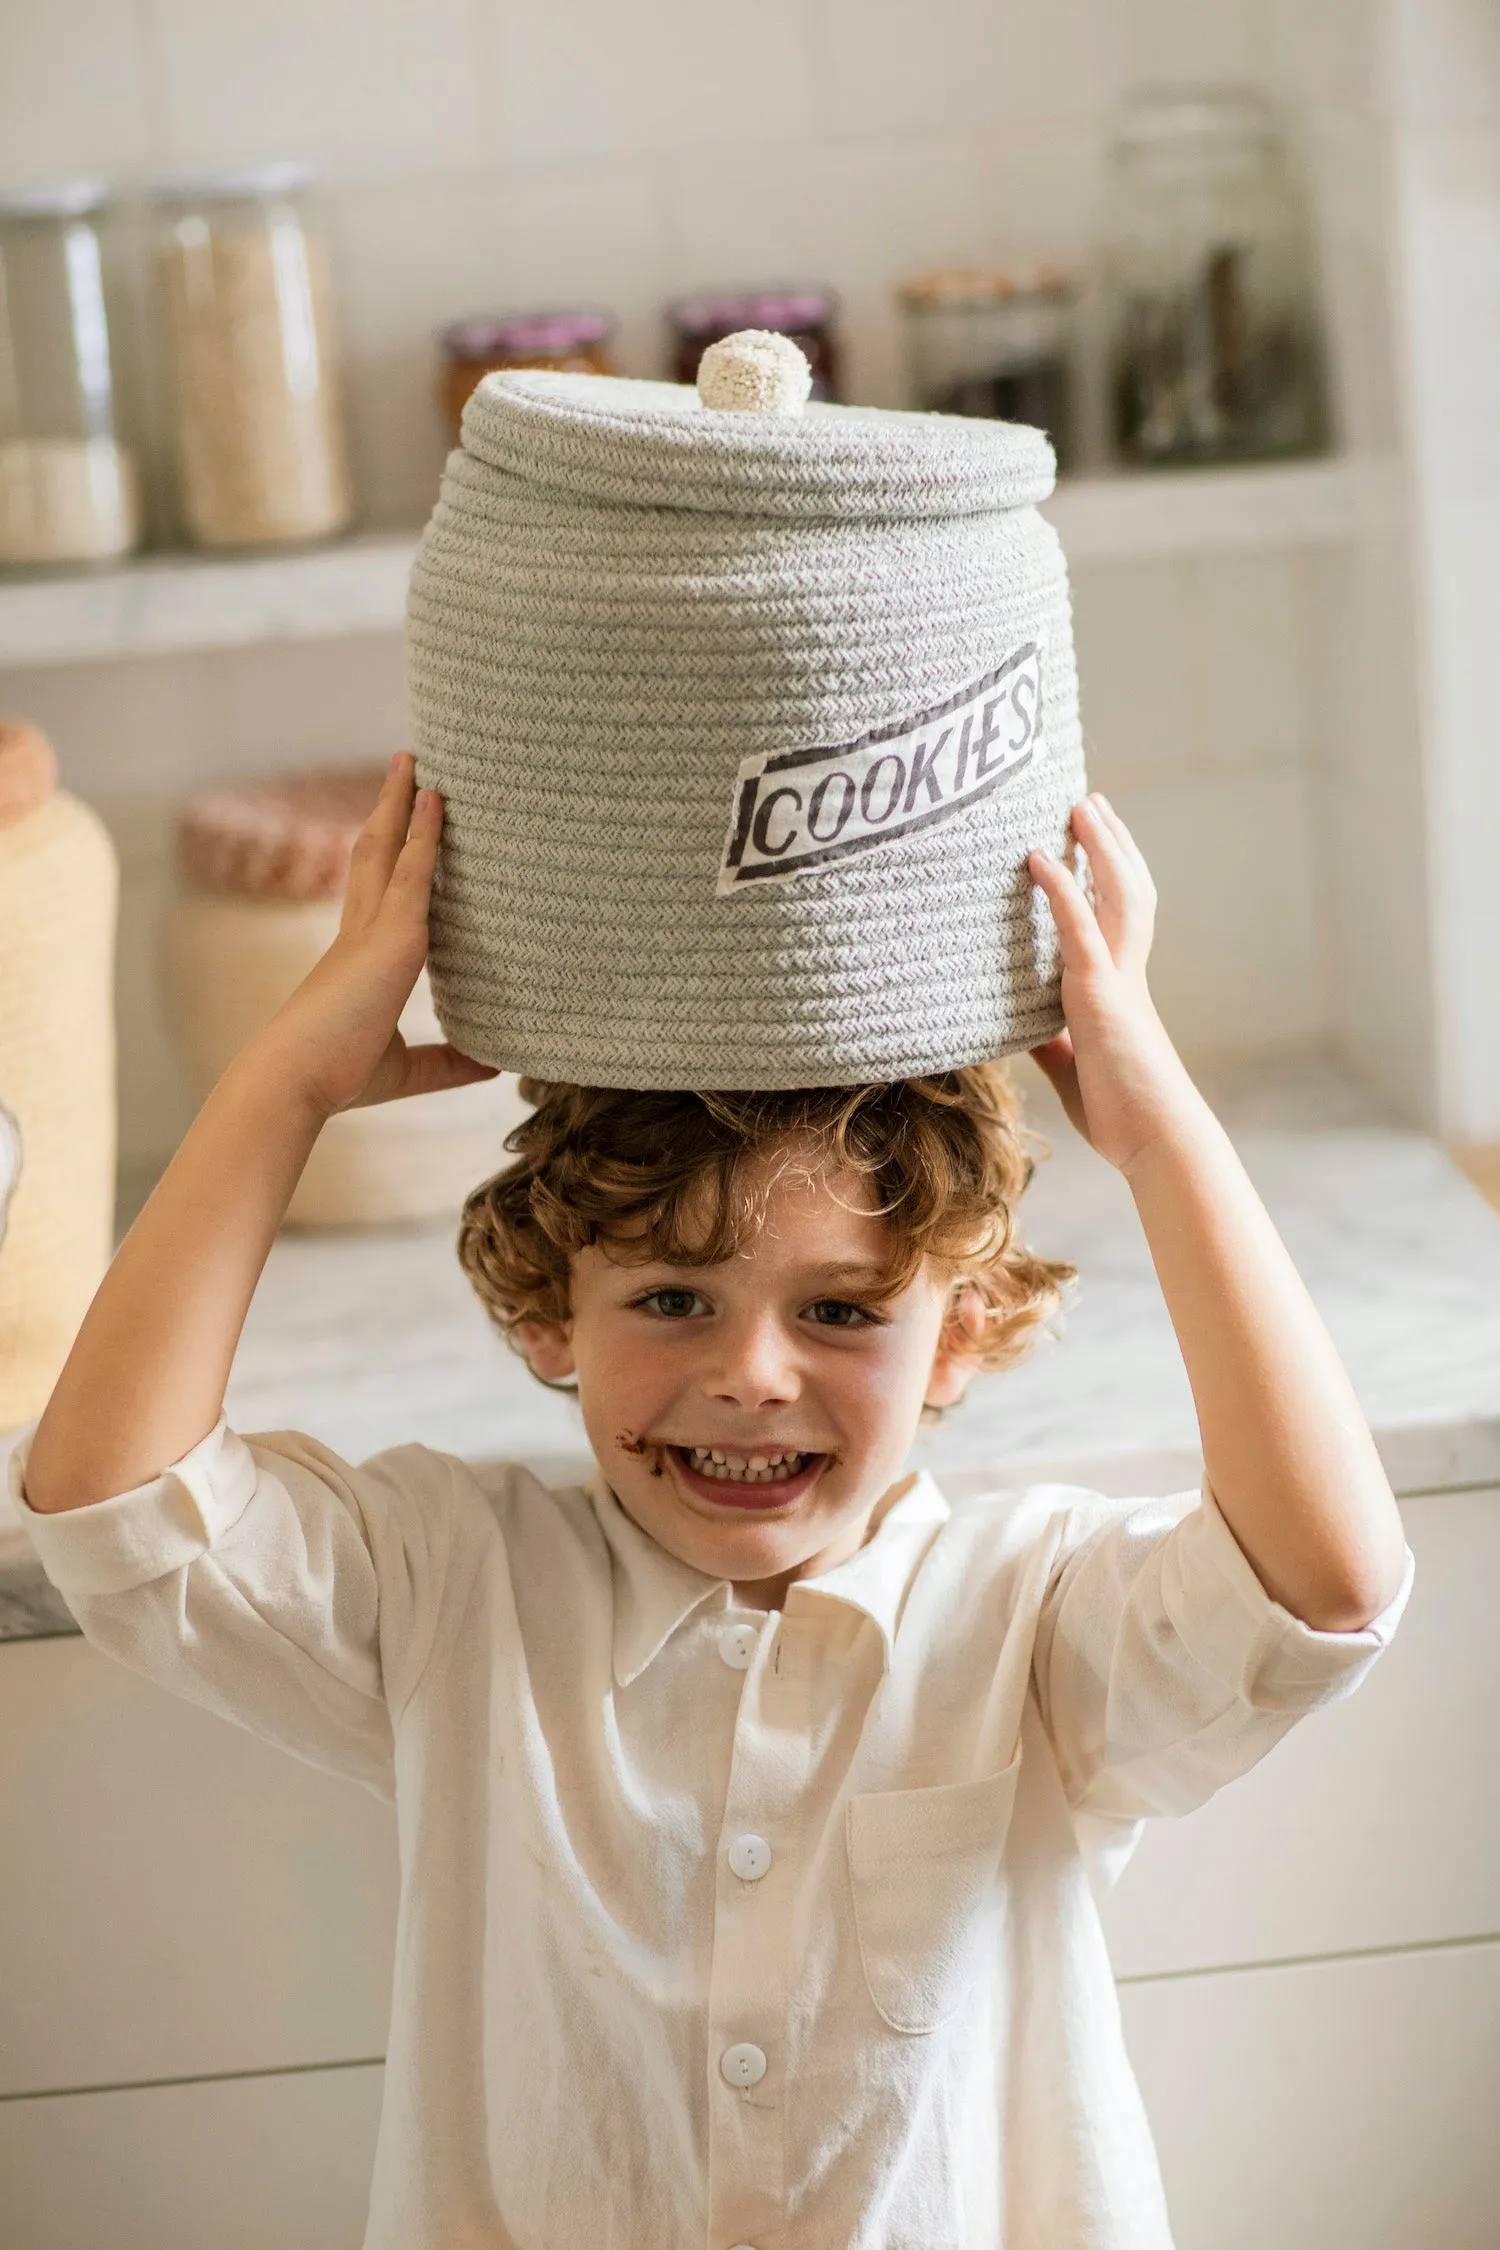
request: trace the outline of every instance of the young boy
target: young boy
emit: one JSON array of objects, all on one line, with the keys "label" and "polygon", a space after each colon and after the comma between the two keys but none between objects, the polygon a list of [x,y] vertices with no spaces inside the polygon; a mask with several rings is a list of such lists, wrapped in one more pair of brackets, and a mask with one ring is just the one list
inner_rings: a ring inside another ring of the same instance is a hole
[{"label": "young boy", "polygon": [[1024,1345],[1064,1278],[1016,1243],[1014,1210],[1027,1173],[1010,1098],[993,1067],[914,1085],[785,1096],[635,1095],[541,1086],[514,1165],[470,1201],[461,1249],[482,1296],[544,1381],[574,1384],[599,1473],[587,1491],[548,1492],[518,1468],[479,1470],[411,1446],[352,1469],[308,1437],[237,1438],[220,1409],[242,1319],[300,1168],[327,1115],[478,1075],[450,1049],[407,1050],[393,1027],[421,964],[442,807],[399,759],[357,852],[340,936],[322,964],[214,1091],[103,1284],[22,1469],[37,1547],[91,1639],[139,1670],[396,1800],[404,1873],[386,2090],[367,2243],[380,2249],[1102,2250],[1170,2242],[1150,2138],[1129,2068],[1087,1867],[1147,1814],[1183,1812],[1253,1764],[1302,1713],[1351,1689],[1393,1632],[1411,1576],[1397,1512],[1345,1375],[1246,1177],[1164,1036],[1144,980],[1155,900],[1138,850],[1102,798],[1075,809],[1095,903],[1050,859],[1031,862],[1061,932],[1067,1032],[1039,1054],[1077,1127],[1129,1178],[1193,1385],[1207,1470],[1203,1498],[1124,1507],[1057,1487],[949,1508],[930,1478],[901,1476],[918,1418]]}]

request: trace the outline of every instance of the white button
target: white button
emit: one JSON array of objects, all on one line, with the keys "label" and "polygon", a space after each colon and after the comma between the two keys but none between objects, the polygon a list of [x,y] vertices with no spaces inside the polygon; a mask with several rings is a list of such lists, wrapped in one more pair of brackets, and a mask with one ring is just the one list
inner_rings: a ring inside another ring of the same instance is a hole
[{"label": "white button", "polygon": [[748,2088],[759,2083],[767,2071],[767,2058],[759,2047],[749,2043],[739,2043],[726,2050],[721,2059],[721,2074],[730,2085],[739,2088]]},{"label": "white button", "polygon": [[727,1856],[731,1870],[738,1877],[747,1881],[758,1881],[770,1868],[773,1856],[771,1848],[765,1839],[755,1834],[743,1834],[730,1845]]},{"label": "white button", "polygon": [[742,1671],[748,1668],[753,1659],[758,1641],[757,1630],[751,1626],[743,1623],[729,1626],[721,1633],[718,1646],[721,1659],[729,1668]]}]

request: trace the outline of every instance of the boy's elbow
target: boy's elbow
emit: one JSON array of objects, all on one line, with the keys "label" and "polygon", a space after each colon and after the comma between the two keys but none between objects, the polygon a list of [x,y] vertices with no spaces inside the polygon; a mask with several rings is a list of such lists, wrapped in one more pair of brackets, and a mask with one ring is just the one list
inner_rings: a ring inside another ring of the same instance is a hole
[{"label": "boy's elbow", "polygon": [[1400,1590],[1405,1570],[1405,1544],[1397,1521],[1394,1539],[1365,1554],[1341,1559],[1297,1606],[1296,1615],[1313,1631],[1349,1635],[1368,1629],[1392,1603]]}]

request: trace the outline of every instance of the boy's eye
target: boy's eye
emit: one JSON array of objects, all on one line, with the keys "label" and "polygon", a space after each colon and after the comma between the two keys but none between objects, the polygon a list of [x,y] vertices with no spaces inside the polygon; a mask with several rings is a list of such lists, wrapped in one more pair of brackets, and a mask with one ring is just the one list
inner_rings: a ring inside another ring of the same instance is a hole
[{"label": "boy's eye", "polygon": [[852,1301],[829,1299],[817,1301],[807,1308],[806,1317],[818,1325],[848,1328],[875,1324],[876,1316],[867,1308]]},{"label": "boy's eye", "polygon": [[650,1291],[635,1301],[638,1307],[649,1310],[666,1319],[681,1319],[691,1317],[702,1302],[697,1293],[687,1288],[666,1287]]}]

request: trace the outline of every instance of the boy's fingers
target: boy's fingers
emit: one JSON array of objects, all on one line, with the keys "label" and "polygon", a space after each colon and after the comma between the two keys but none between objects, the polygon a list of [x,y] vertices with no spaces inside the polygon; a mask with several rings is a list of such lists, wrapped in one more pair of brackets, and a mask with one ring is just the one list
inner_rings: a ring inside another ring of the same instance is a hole
[{"label": "boy's fingers", "polygon": [[1154,887],[1146,860],[1132,833],[1110,802],[1102,793],[1094,792],[1091,800],[1101,819],[1114,837],[1143,887],[1154,898]]},{"label": "boy's fingers", "polygon": [[377,913],[406,838],[412,809],[414,762],[408,753],[398,753],[391,759],[375,809],[363,827],[353,849],[340,926],[347,930],[365,927]]},{"label": "boy's fingers", "polygon": [[1073,1044],[1070,1033],[1065,1030],[1052,1039],[1029,1051],[1031,1058],[1055,1086],[1068,1081],[1076,1074]]},{"label": "boy's fingers", "polygon": [[434,1043],[407,1049],[406,1074],[402,1090],[404,1096],[449,1090],[493,1079],[500,1074],[496,1068],[476,1062],[447,1044]]},{"label": "boy's fingers", "polygon": [[411,814],[410,826],[386,886],[385,898],[397,913],[426,915],[443,827],[443,802],[438,792],[426,789],[417,791]]},{"label": "boy's fingers", "polygon": [[1064,967],[1078,973],[1110,964],[1112,959],[1094,913],[1074,877],[1063,864],[1042,851],[1032,852],[1027,864],[1033,879],[1047,896],[1059,934]]},{"label": "boy's fingers", "polygon": [[1072,810],[1072,830],[1087,852],[1097,917],[1103,927],[1112,951],[1133,903],[1134,873],[1114,832],[1093,799],[1084,799]]}]

